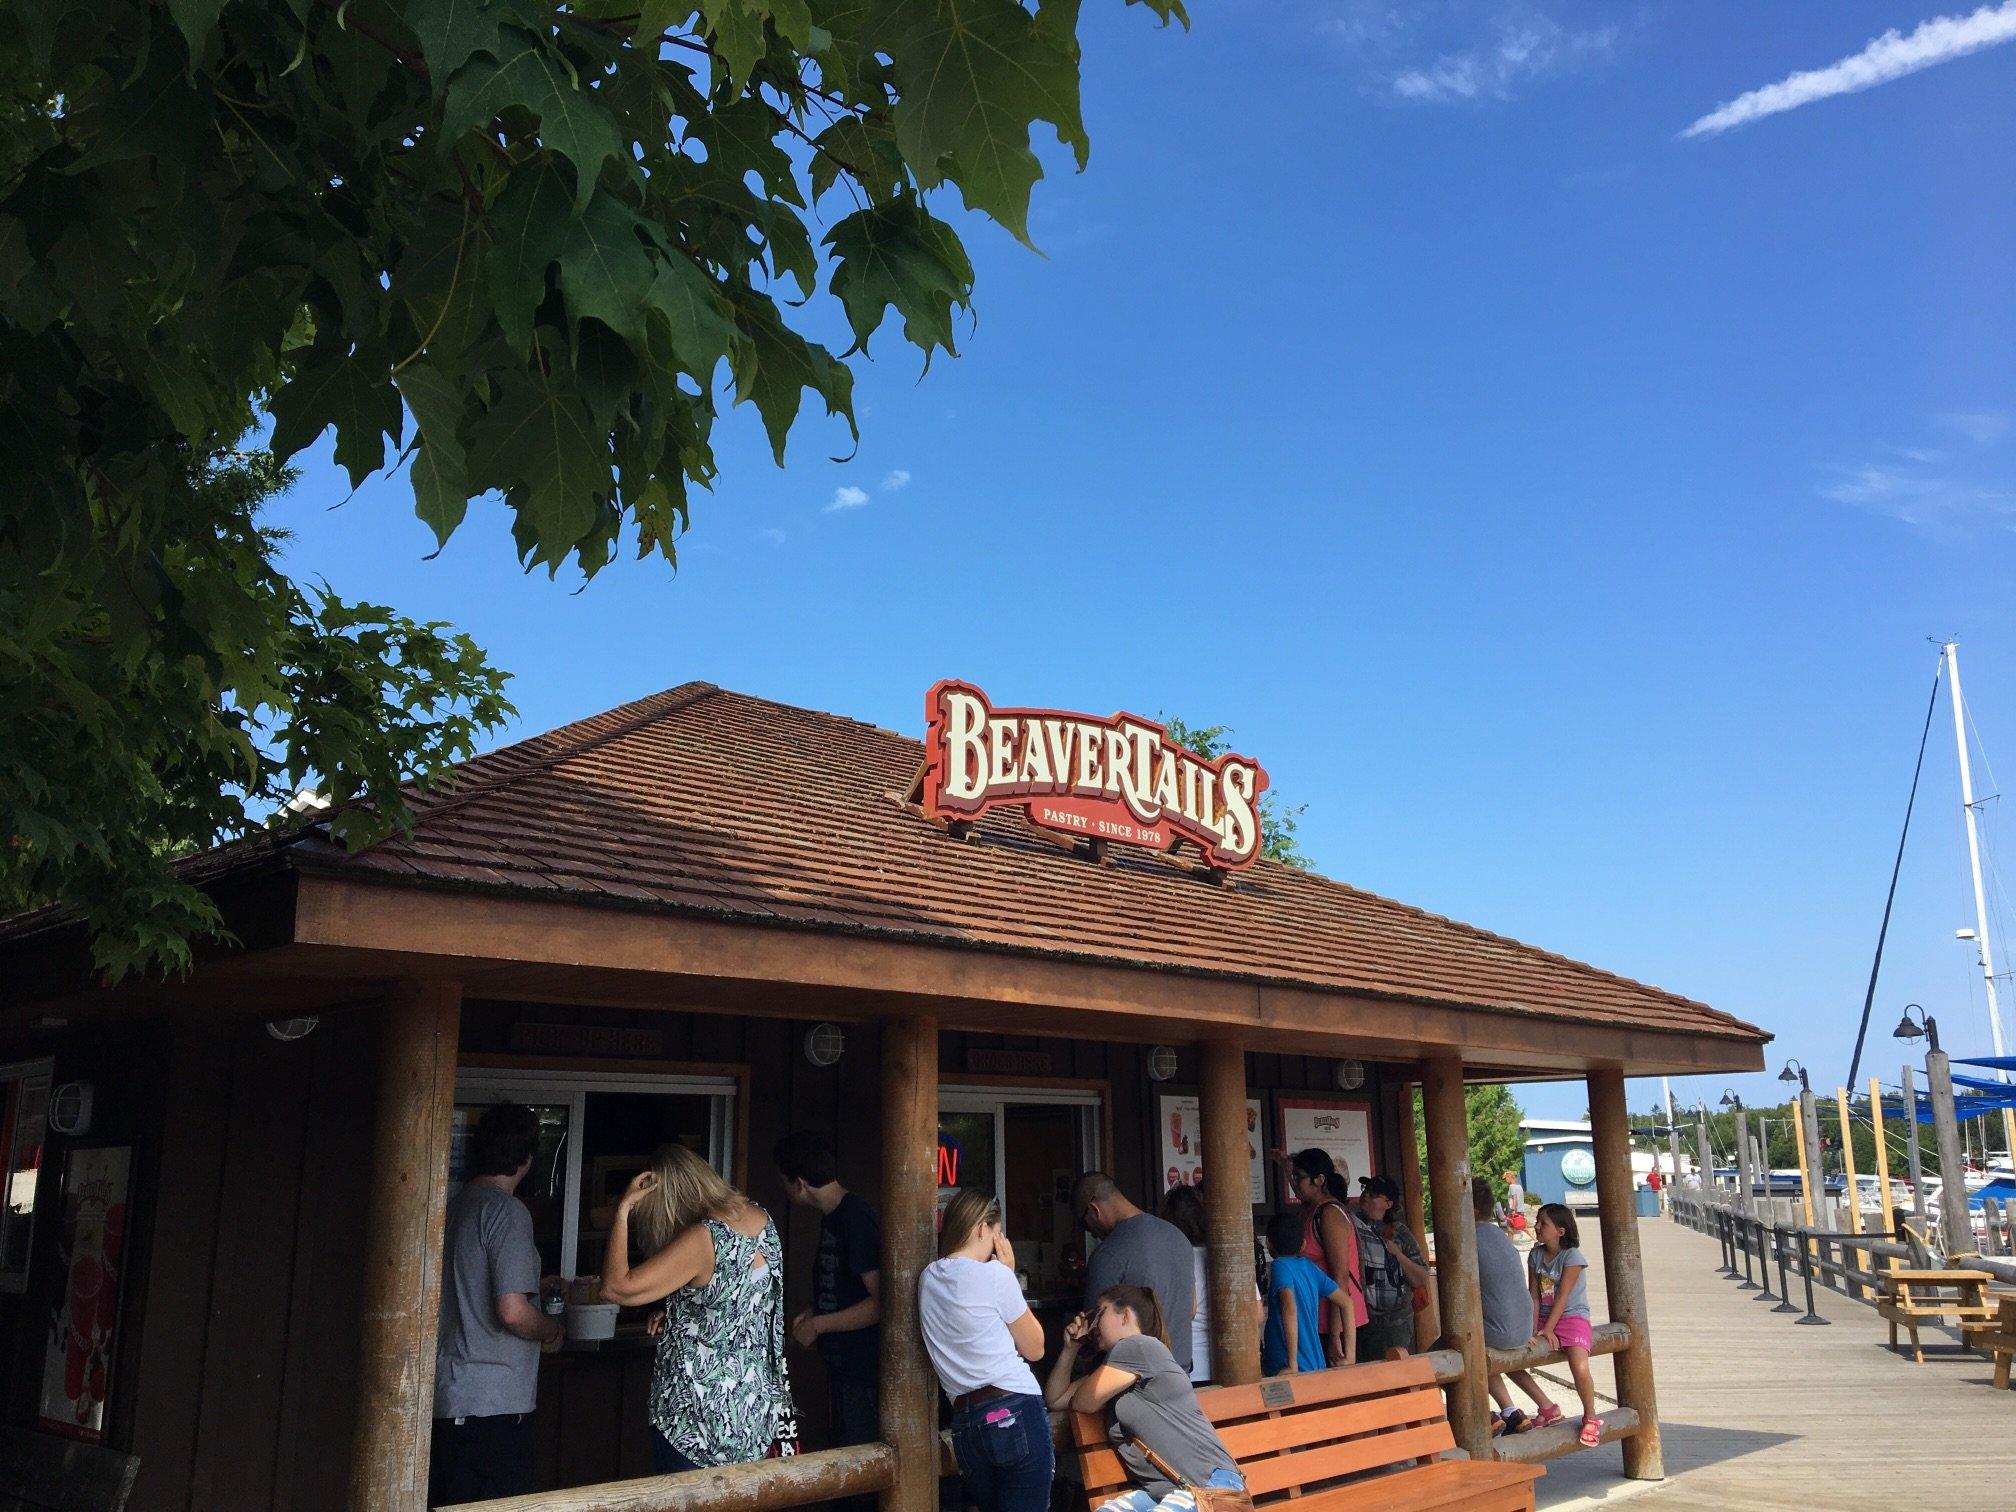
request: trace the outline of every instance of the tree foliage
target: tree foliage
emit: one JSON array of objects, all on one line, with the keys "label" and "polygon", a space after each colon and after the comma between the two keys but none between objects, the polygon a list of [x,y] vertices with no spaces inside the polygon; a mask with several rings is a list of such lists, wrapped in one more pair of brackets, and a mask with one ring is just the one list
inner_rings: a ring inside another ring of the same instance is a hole
[{"label": "tree foliage", "polygon": [[[1469,1154],[1472,1176],[1486,1178],[1501,1202],[1508,1192],[1502,1173],[1523,1171],[1525,1136],[1522,1126],[1523,1110],[1508,1084],[1493,1083],[1467,1085],[1464,1094],[1469,1137]],[[1413,1092],[1417,1155],[1422,1175],[1424,1205],[1432,1209],[1431,1179],[1426,1140],[1427,1123],[1420,1090]]]},{"label": "tree foliage", "polygon": [[[1297,869],[1311,869],[1315,863],[1300,847],[1296,837],[1299,819],[1307,805],[1286,805],[1272,788],[1261,796],[1259,808],[1262,830],[1261,855]],[[1231,749],[1231,727],[1223,725],[1199,726],[1165,714],[1160,716],[1171,741],[1208,760],[1214,760]]]},{"label": "tree foliage", "polygon": [[76,906],[94,931],[98,964],[115,975],[137,966],[186,966],[189,938],[217,927],[213,903],[169,870],[172,857],[251,827],[313,780],[330,805],[335,836],[362,844],[408,818],[399,784],[472,754],[478,734],[508,715],[500,676],[465,636],[291,581],[271,564],[281,537],[256,525],[258,505],[288,480],[267,454],[249,454],[202,465],[171,481],[173,509],[198,527],[156,552],[147,531],[121,512],[93,507],[83,522],[91,549],[64,554],[60,574],[24,584],[9,540],[0,536],[0,809],[0,915],[58,899]]},{"label": "tree foliage", "polygon": [[[373,825],[400,821],[399,780],[436,771],[504,710],[497,678],[466,640],[287,580],[251,516],[276,464],[228,460],[264,416],[278,465],[328,431],[351,484],[405,466],[418,514],[444,543],[478,495],[502,495],[524,564],[593,574],[624,546],[672,560],[693,491],[714,481],[713,425],[724,401],[752,405],[778,458],[805,402],[853,426],[850,367],[892,318],[925,359],[952,350],[974,275],[957,233],[926,204],[943,187],[1025,240],[1039,122],[1085,162],[1074,0],[166,0],[18,0],[0,9],[0,742],[0,903],[73,901],[106,933],[105,964],[175,964],[206,906],[162,870],[160,854],[245,828],[288,784],[311,776],[336,801],[367,801]],[[838,354],[807,334],[822,286],[852,339]],[[1164,19],[1183,18],[1180,0],[1133,0]]]}]

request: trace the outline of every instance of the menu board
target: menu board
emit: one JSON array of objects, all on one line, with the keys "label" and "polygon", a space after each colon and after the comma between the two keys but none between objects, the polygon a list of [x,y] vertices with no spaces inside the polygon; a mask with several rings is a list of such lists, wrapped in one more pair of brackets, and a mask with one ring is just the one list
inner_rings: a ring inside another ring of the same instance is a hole
[{"label": "menu board", "polygon": [[[1305,1149],[1318,1148],[1329,1154],[1340,1173],[1346,1174],[1354,1189],[1357,1178],[1376,1174],[1371,1129],[1371,1103],[1362,1100],[1328,1097],[1278,1095],[1281,1137],[1280,1148],[1290,1155]],[[1298,1201],[1292,1191],[1284,1193],[1285,1202]]]},{"label": "menu board", "polygon": [[[1158,1096],[1158,1120],[1160,1159],[1157,1177],[1161,1191],[1177,1185],[1198,1185],[1203,1179],[1203,1130],[1200,1101],[1196,1094],[1163,1093]],[[1249,1201],[1256,1206],[1265,1205],[1265,1171],[1262,1153],[1261,1104],[1256,1098],[1246,1100],[1249,1155]]]}]

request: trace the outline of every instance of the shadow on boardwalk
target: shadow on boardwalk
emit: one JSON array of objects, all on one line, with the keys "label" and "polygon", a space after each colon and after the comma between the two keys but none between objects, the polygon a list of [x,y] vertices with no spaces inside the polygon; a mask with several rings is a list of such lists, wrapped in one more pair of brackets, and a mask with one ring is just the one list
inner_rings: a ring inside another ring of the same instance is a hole
[{"label": "shadow on boardwalk", "polygon": [[[1986,1359],[1957,1349],[1957,1338],[1927,1330],[1927,1362],[1921,1367],[1887,1349],[1887,1327],[1871,1308],[1831,1293],[1818,1294],[1815,1307],[1831,1326],[1800,1326],[1717,1273],[1719,1251],[1713,1240],[1662,1220],[1641,1225],[1667,1476],[1662,1483],[1626,1482],[1614,1447],[1554,1460],[1538,1488],[1540,1507],[1560,1512],[1632,1501],[1647,1512],[1872,1509],[1946,1505],[1976,1507],[2016,1507],[2016,1392],[1994,1392]],[[1590,1292],[1600,1318],[1602,1290],[1594,1221],[1582,1227],[1594,1271]],[[1577,1411],[1565,1368],[1554,1367],[1546,1387],[1571,1414]],[[1613,1390],[1612,1370],[1600,1360],[1593,1371],[1599,1393]]]}]

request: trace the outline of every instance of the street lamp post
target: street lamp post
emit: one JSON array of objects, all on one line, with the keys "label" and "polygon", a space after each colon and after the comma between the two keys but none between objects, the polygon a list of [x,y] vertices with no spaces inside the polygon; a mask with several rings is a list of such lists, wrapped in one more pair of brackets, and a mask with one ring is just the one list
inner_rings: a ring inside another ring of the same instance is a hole
[{"label": "street lamp post", "polygon": [[1825,1215],[1825,1177],[1817,1114],[1817,1107],[1806,1068],[1797,1059],[1789,1059],[1777,1077],[1781,1082],[1797,1083],[1800,1089],[1798,1097],[1799,1125],[1806,1152],[1812,1191],[1806,1194],[1803,1204],[1808,1223],[1814,1223],[1816,1212]]},{"label": "street lamp post", "polygon": [[1753,1216],[1754,1196],[1746,1113],[1740,1098],[1731,1090],[1726,1089],[1720,1104],[1734,1110],[1737,1163],[1738,1209],[1746,1217]]}]

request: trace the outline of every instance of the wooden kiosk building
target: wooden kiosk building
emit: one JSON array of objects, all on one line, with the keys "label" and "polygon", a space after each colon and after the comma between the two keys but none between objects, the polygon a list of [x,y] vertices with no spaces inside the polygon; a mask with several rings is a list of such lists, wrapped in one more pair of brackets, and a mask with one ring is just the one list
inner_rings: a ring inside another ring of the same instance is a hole
[{"label": "wooden kiosk building", "polygon": [[[793,1353],[809,1452],[694,1489],[707,1472],[619,1490],[608,1483],[649,1474],[641,1341],[550,1356],[541,1381],[542,1472],[552,1509],[784,1506],[875,1491],[892,1512],[937,1508],[939,1398],[915,1328],[914,1276],[932,1256],[940,1184],[992,1180],[1029,1263],[1032,1304],[1066,1310],[1083,1252],[1059,1179],[1103,1167],[1146,1207],[1199,1163],[1255,1177],[1206,1182],[1215,1379],[1256,1380],[1253,1220],[1287,1198],[1252,1156],[1312,1128],[1351,1142],[1366,1165],[1398,1175],[1422,1226],[1410,1090],[1424,1091],[1442,1329],[1461,1347],[1449,1418],[1472,1455],[1492,1455],[1467,1164],[1464,1081],[1587,1078],[1598,1164],[1603,1238],[1626,1474],[1661,1474],[1652,1349],[1636,1255],[1624,1078],[1760,1069],[1765,1033],[1698,1003],[1270,861],[1228,877],[1197,847],[1162,853],[1060,836],[1004,809],[947,822],[919,806],[920,744],[877,727],[691,683],[481,757],[416,805],[417,829],[352,856],[315,825],[231,845],[188,863],[236,935],[175,984],[95,985],[77,928],[55,913],[0,924],[0,1076],[10,1167],[0,1289],[0,1412],[10,1427],[65,1431],[138,1456],[134,1512],[415,1511],[424,1505],[443,1214],[464,1119],[503,1096],[536,1106],[552,1135],[526,1188],[547,1260],[567,1274],[596,1268],[598,1212],[659,1138],[686,1139],[772,1210],[784,1235],[793,1309],[808,1292],[815,1220],[788,1207],[767,1151],[791,1127],[828,1130],[848,1184],[878,1204],[884,1227],[883,1446],[821,1449],[817,1356]],[[103,1307],[89,1370],[51,1365],[68,1283],[63,1175],[92,1150],[129,1152],[115,1309]],[[89,1130],[67,1136],[46,1123],[49,1091],[91,1091]]]}]

